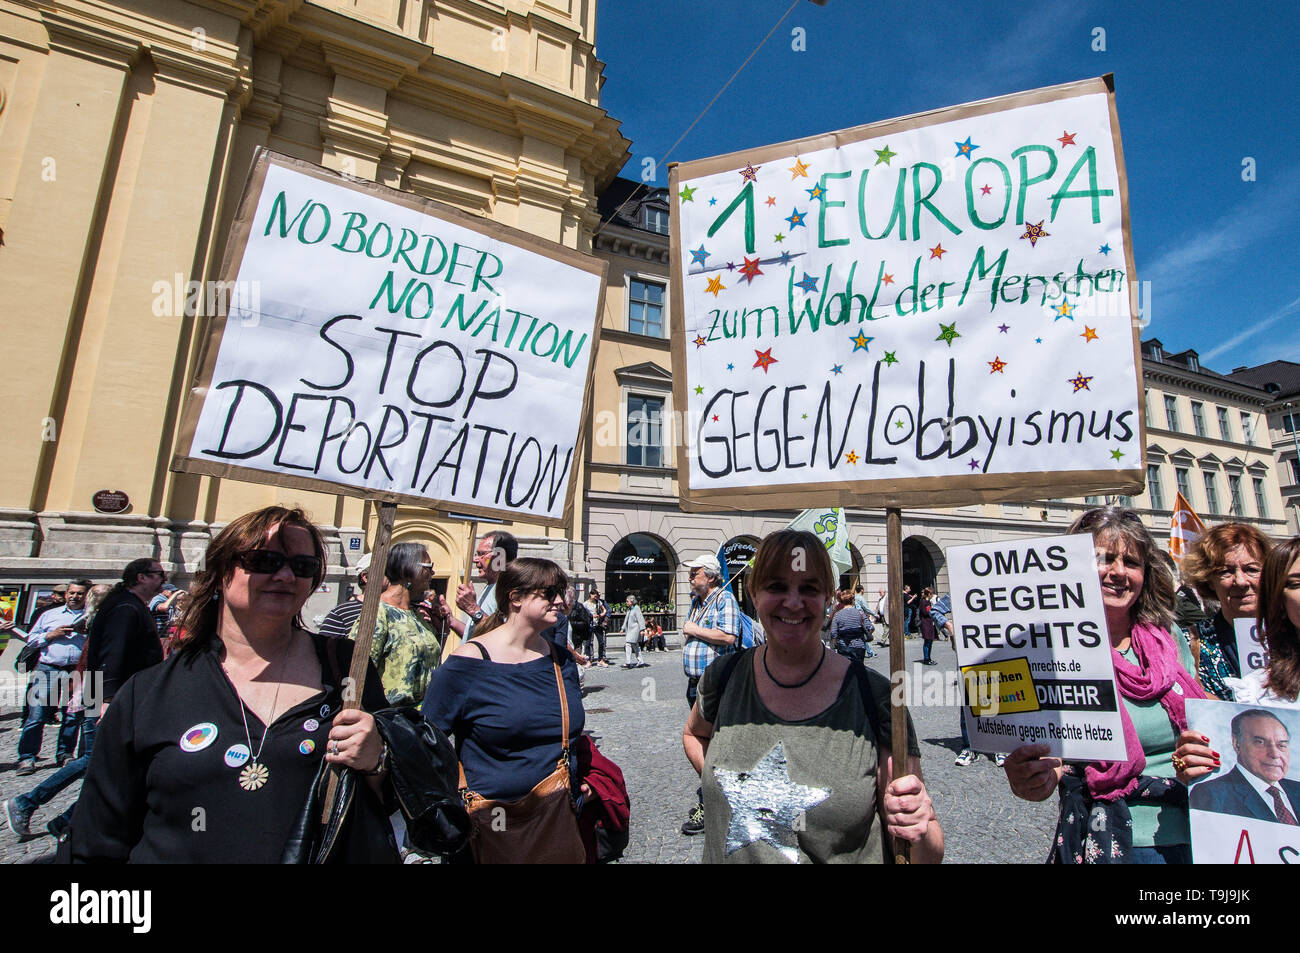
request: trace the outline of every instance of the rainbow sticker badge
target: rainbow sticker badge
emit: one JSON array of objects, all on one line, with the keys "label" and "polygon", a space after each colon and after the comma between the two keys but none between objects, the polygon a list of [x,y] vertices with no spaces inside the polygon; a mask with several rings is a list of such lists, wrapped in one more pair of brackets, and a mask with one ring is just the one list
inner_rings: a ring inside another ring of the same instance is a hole
[{"label": "rainbow sticker badge", "polygon": [[216,739],[219,727],[212,722],[197,724],[184,732],[179,741],[180,748],[187,753],[192,753],[200,751],[212,744]]},{"label": "rainbow sticker badge", "polygon": [[301,742],[298,749],[302,755],[309,755],[314,751],[315,745],[311,739],[308,739]]}]

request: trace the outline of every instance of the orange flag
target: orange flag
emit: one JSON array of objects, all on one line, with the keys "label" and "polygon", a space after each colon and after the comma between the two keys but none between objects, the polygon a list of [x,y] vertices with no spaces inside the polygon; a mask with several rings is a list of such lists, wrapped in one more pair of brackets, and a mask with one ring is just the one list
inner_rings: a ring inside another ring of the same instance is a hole
[{"label": "orange flag", "polygon": [[1179,491],[1171,518],[1169,545],[1169,552],[1176,562],[1180,562],[1188,550],[1200,537],[1205,532],[1206,526]]}]

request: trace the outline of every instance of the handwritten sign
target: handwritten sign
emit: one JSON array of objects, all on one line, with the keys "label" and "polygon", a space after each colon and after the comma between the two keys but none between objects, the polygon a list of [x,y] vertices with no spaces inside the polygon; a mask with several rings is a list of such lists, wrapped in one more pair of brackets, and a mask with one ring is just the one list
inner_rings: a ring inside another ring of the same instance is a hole
[{"label": "handwritten sign", "polygon": [[1105,80],[1094,79],[680,165],[673,170],[673,274],[678,407],[687,408],[690,438],[678,456],[685,501],[701,508],[732,505],[739,489],[756,505],[859,503],[900,506],[1104,492],[1134,492],[1141,488],[1143,449],[1134,273],[1128,232],[1125,178],[1112,92]]},{"label": "handwritten sign", "polygon": [[1262,634],[1255,619],[1251,618],[1234,619],[1234,629],[1242,678],[1254,671],[1266,668],[1268,660],[1267,649],[1263,641]]},{"label": "handwritten sign", "polygon": [[947,552],[952,590],[954,646],[962,673],[965,704],[962,711],[973,750],[1007,753],[1024,744],[1048,744],[1052,755],[1073,760],[1127,760],[1127,756],[1092,539],[1086,534],[951,547]]},{"label": "handwritten sign", "polygon": [[606,265],[575,251],[423,199],[262,151],[258,156],[227,254],[226,275],[234,290],[228,315],[214,322],[173,469],[437,507],[446,502],[469,514],[560,522],[571,505]]},{"label": "handwritten sign", "polygon": [[1291,763],[1291,742],[1300,730],[1300,710],[1264,707],[1209,700],[1188,700],[1186,707],[1189,727],[1207,737],[1221,758],[1221,769],[1193,783],[1189,788],[1190,820],[1194,863],[1259,864],[1300,863],[1300,827],[1293,821],[1300,816],[1300,783]]}]

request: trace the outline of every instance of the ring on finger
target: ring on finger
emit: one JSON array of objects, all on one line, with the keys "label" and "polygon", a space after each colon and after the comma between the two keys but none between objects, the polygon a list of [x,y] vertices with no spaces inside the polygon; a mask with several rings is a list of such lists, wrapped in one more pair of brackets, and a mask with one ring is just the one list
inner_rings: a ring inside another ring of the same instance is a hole
[{"label": "ring on finger", "polygon": [[1172,763],[1176,771],[1183,771],[1186,766],[1185,760],[1176,754],[1172,756]]},{"label": "ring on finger", "polygon": [[339,754],[339,746],[336,741],[331,743],[330,751],[336,758]]}]

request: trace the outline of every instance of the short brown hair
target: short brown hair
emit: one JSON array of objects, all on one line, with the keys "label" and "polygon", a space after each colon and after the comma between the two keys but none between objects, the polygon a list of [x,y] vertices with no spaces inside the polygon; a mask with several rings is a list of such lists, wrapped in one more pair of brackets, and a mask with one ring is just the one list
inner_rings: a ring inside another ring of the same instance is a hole
[{"label": "short brown hair", "polygon": [[1242,544],[1252,551],[1258,560],[1263,562],[1272,547],[1272,541],[1253,525],[1237,522],[1227,522],[1215,526],[1202,535],[1192,546],[1182,562],[1181,571],[1185,582],[1193,586],[1203,597],[1218,598],[1210,583],[1211,577],[1223,567],[1227,553]]},{"label": "short brown hair", "polygon": [[[236,565],[235,559],[241,553],[258,547],[265,542],[272,528],[278,525],[303,528],[310,534],[315,554],[322,563],[313,580],[313,590],[319,586],[325,574],[325,547],[320,532],[301,508],[270,506],[241,516],[229,523],[207,547],[202,570],[197,573],[189,591],[190,599],[183,616],[179,646],[188,653],[197,654],[206,649],[218,635],[220,612],[219,592]],[[305,629],[300,614],[292,620],[295,627]]]},{"label": "short brown hair", "polygon": [[1144,580],[1142,589],[1131,611],[1132,620],[1167,630],[1172,623],[1175,601],[1175,589],[1173,575],[1165,561],[1160,558],[1161,551],[1136,512],[1132,509],[1115,506],[1104,506],[1089,510],[1080,516],[1067,531],[1071,534],[1088,532],[1098,544],[1119,538],[1142,560]]},{"label": "short brown hair", "polygon": [[1268,654],[1266,685],[1273,693],[1289,700],[1295,700],[1300,693],[1300,633],[1287,614],[1285,599],[1285,588],[1290,568],[1300,557],[1300,535],[1272,548],[1265,559],[1260,577],[1257,607],[1257,619]]},{"label": "short brown hair", "polygon": [[796,562],[803,562],[805,568],[817,576],[828,599],[836,592],[834,570],[825,545],[819,537],[809,531],[801,530],[783,529],[770,534],[761,541],[754,558],[750,583],[753,590],[760,591],[776,576],[793,568]]}]

